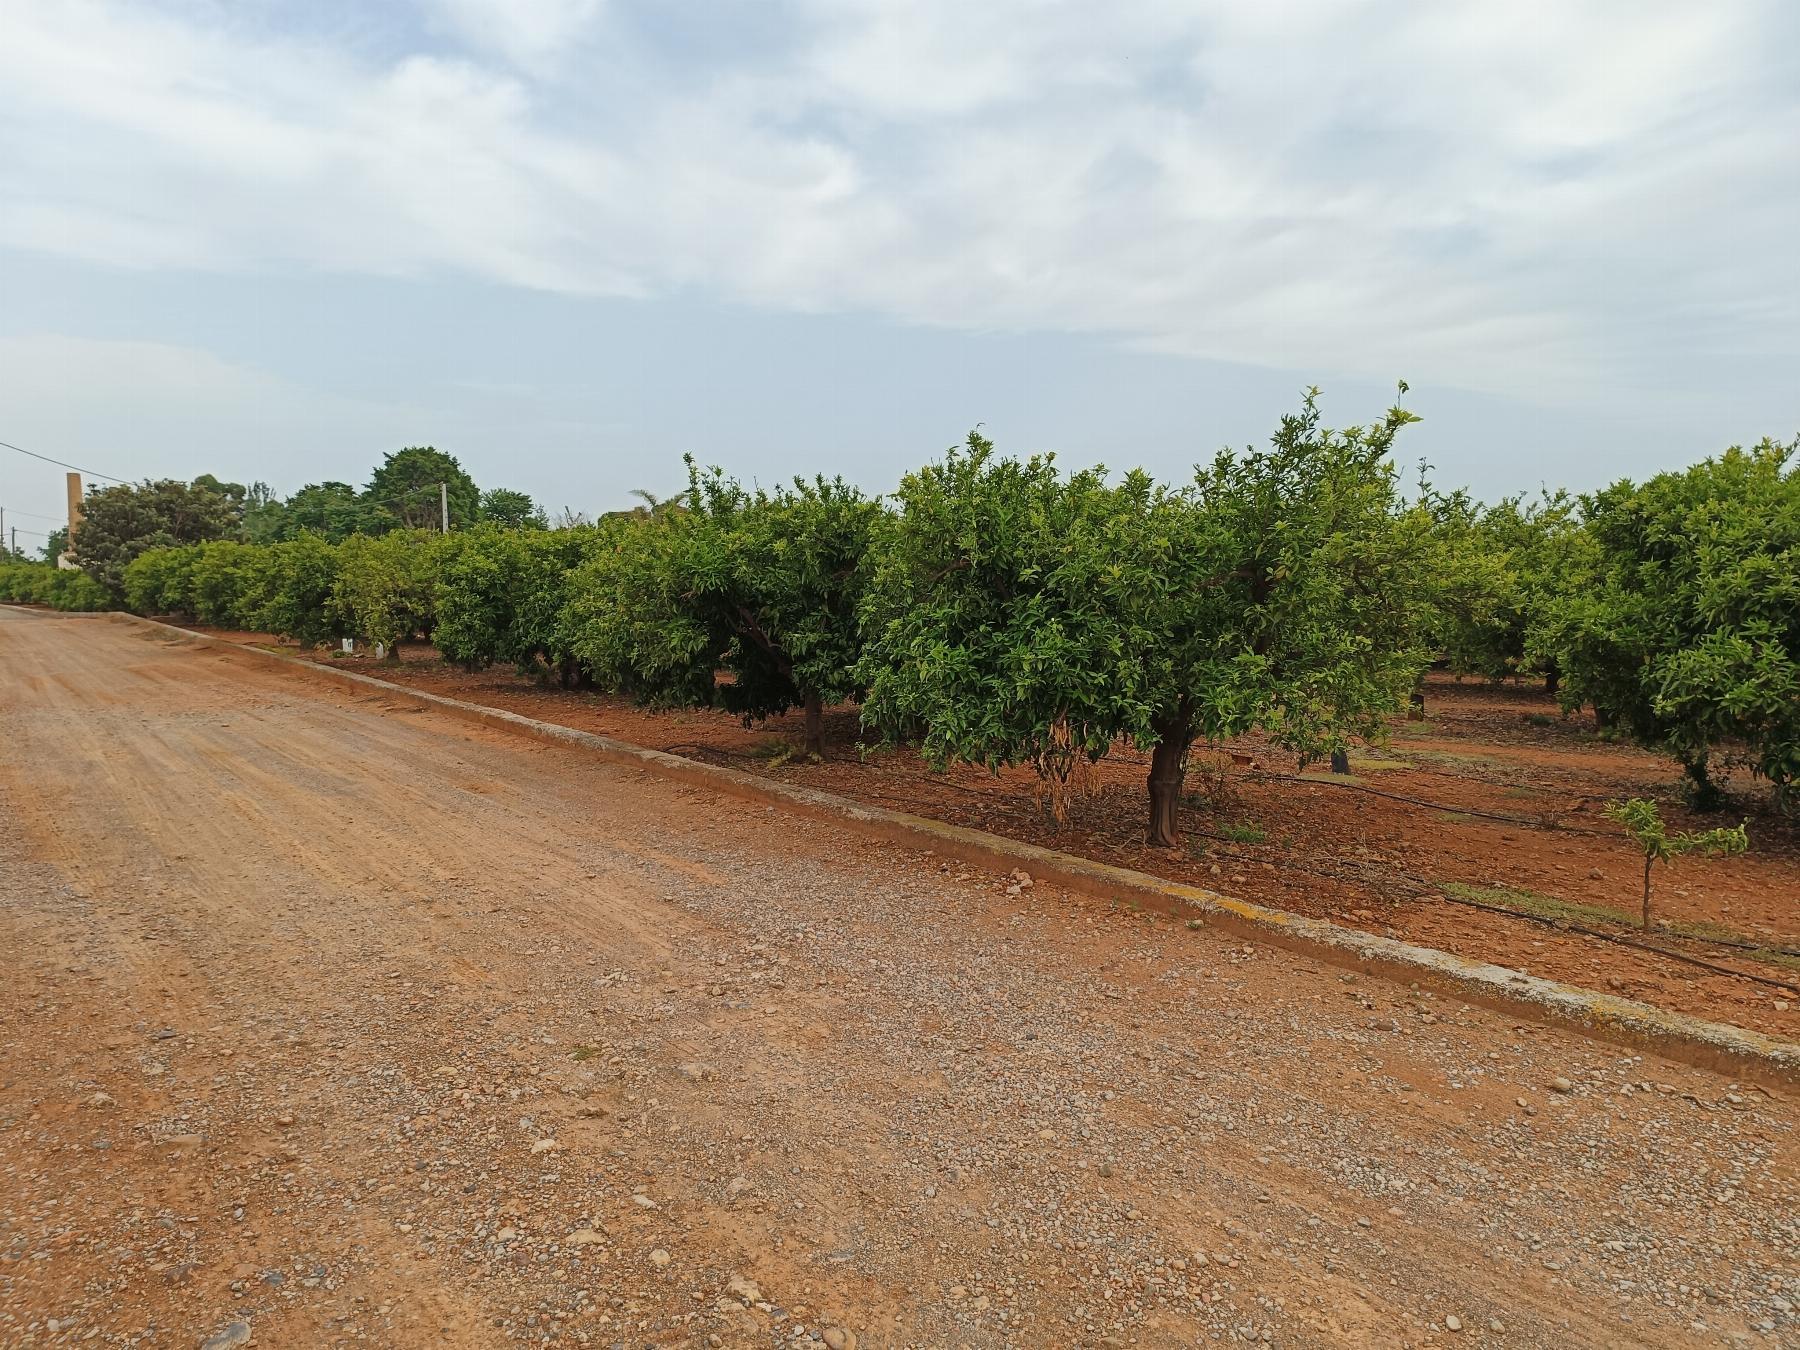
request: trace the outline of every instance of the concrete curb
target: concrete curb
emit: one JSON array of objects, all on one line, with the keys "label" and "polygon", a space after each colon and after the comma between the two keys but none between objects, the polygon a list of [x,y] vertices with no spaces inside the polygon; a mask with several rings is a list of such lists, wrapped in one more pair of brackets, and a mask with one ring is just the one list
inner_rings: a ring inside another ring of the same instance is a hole
[{"label": "concrete curb", "polygon": [[1199,920],[1264,945],[1293,950],[1342,968],[1384,976],[1536,1021],[1567,1025],[1595,1038],[1747,1079],[1786,1086],[1800,1080],[1800,1046],[1750,1031],[1352,929],[1103,863],[745,773],[428,692],[123,613],[112,617],[185,642],[253,656],[318,677],[377,691],[387,697],[556,744],[584,749],[608,761],[847,827],[860,834],[1004,872],[1023,869],[1035,878],[1105,899],[1126,898],[1181,918]]}]

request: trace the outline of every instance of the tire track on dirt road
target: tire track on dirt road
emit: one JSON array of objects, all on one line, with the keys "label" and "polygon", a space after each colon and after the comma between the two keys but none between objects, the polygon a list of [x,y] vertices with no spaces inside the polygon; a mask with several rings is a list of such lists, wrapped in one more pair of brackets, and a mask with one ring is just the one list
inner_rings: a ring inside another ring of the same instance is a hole
[{"label": "tire track on dirt road", "polygon": [[0,1305],[0,1344],[191,1343],[242,1319],[263,1344],[454,1344],[998,1346],[1481,1343],[1525,1346],[1774,1343],[1795,1336],[1796,1103],[1679,1066],[1043,887],[1013,897],[999,878],[467,723],[390,705],[112,625],[0,613]]}]

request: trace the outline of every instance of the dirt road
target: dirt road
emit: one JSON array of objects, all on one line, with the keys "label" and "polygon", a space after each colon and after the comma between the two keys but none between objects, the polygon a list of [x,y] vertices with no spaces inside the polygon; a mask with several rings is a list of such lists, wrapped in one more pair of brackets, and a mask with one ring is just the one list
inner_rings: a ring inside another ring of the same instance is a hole
[{"label": "dirt road", "polygon": [[120,623],[0,611],[0,1344],[310,1345],[1167,1346],[1230,1340],[1299,1345],[1793,1343],[1800,1338],[1795,1100],[1185,927],[967,869],[257,665],[253,657],[175,646]]}]

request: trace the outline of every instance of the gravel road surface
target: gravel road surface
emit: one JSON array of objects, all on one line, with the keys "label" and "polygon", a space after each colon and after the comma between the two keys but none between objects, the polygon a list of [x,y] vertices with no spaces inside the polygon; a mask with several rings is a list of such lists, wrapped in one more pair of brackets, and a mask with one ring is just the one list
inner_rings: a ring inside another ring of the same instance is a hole
[{"label": "gravel road surface", "polygon": [[538,744],[99,619],[0,611],[0,1344],[200,1346],[975,1346],[1800,1344],[1800,1204],[1794,1092],[1765,1090],[1129,910],[885,845]]}]

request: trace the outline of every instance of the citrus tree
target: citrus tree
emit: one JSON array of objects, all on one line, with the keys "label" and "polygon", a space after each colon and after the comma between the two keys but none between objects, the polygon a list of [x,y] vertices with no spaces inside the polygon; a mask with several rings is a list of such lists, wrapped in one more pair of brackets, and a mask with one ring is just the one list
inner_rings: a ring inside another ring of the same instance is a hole
[{"label": "citrus tree", "polygon": [[141,554],[125,566],[122,576],[125,606],[134,613],[146,615],[164,615],[192,619],[194,607],[194,568],[199,545],[157,548]]},{"label": "citrus tree", "polygon": [[453,552],[446,557],[439,575],[434,640],[445,657],[474,671],[499,661],[512,663],[524,672],[545,675],[554,670],[566,688],[578,682],[579,669],[570,645],[566,616],[570,574],[616,530],[585,526],[556,530],[534,527],[516,530],[486,524],[461,536]]},{"label": "citrus tree", "polygon": [[863,719],[891,741],[916,740],[928,762],[940,767],[953,759],[988,766],[1028,764],[1054,783],[1065,783],[1081,761],[1101,758],[1121,734],[1151,740],[1153,714],[1142,655],[1155,641],[1149,630],[1136,630],[1131,593],[1176,586],[1167,569],[1179,550],[1172,531],[1160,550],[1149,545],[1149,517],[1169,503],[1142,473],[1115,487],[1101,467],[1064,476],[1051,455],[1019,460],[997,456],[992,441],[972,431],[965,445],[904,477],[895,495],[898,509],[878,532],[874,567],[863,609]]},{"label": "citrus tree", "polygon": [[447,536],[426,530],[397,530],[378,536],[352,536],[337,547],[337,570],[332,589],[332,616],[345,632],[385,646],[390,657],[397,657],[401,643],[430,635],[434,624],[438,573],[445,554],[462,536]]},{"label": "citrus tree", "polygon": [[343,635],[341,615],[334,602],[338,572],[338,549],[318,534],[307,532],[259,550],[260,565],[252,569],[253,578],[243,603],[245,625],[311,646]]},{"label": "citrus tree", "polygon": [[1586,554],[1571,565],[1572,585],[1546,605],[1529,640],[1566,674],[1561,696],[1566,708],[1592,704],[1603,721],[1675,757],[1683,766],[1694,805],[1707,810],[1720,805],[1719,771],[1739,763],[1773,783],[1780,801],[1791,807],[1800,778],[1800,467],[1794,463],[1800,444],[1765,441],[1750,450],[1735,447],[1682,471],[1663,473],[1640,485],[1624,481],[1584,499]]},{"label": "citrus tree", "polygon": [[881,507],[840,479],[795,479],[791,486],[749,491],[715,467],[703,472],[690,458],[687,509],[620,517],[612,525],[606,542],[570,583],[571,650],[603,680],[656,704],[722,705],[748,722],[802,708],[806,752],[822,754],[822,708],[857,694],[858,610],[870,533]]},{"label": "citrus tree", "polygon": [[1549,654],[1531,652],[1527,637],[1533,619],[1567,589],[1582,549],[1578,500],[1560,490],[1529,499],[1519,494],[1482,508],[1461,491],[1427,497],[1438,523],[1440,549],[1431,577],[1436,612],[1433,646],[1452,671],[1496,680],[1519,674],[1541,674],[1548,692],[1556,693],[1561,673]]},{"label": "citrus tree", "polygon": [[1401,705],[1424,659],[1424,585],[1433,554],[1433,521],[1424,506],[1403,506],[1389,455],[1396,432],[1414,417],[1398,407],[1375,427],[1328,430],[1311,393],[1300,411],[1284,418],[1268,449],[1222,453],[1178,491],[1159,487],[1139,472],[1112,483],[1102,468],[1063,477],[1052,459],[1000,460],[982,436],[903,480],[865,607],[867,720],[893,738],[917,736],[932,762],[1029,763],[1048,776],[1064,776],[1078,759],[1098,759],[1122,736],[1150,749],[1148,840],[1173,845],[1188,755],[1196,739],[1221,740],[1258,728],[1305,759],[1343,750],[1351,737],[1377,737],[1386,715]]}]

